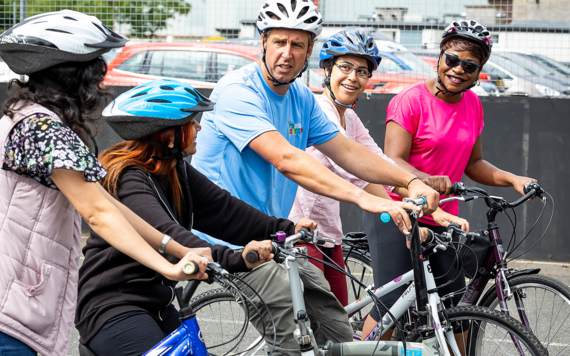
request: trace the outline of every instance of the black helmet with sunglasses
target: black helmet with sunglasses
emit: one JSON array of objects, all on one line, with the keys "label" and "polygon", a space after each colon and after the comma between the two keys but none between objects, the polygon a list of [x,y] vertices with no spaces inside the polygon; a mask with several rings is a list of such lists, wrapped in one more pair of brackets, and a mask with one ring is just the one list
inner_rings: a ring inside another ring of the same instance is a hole
[{"label": "black helmet with sunglasses", "polygon": [[[489,59],[492,49],[493,43],[491,33],[482,25],[476,21],[472,20],[463,20],[461,21],[453,21],[444,31],[440,45],[440,49],[444,47],[445,43],[453,39],[463,39],[471,42],[477,45],[484,51],[485,57],[481,65],[472,62],[460,60],[457,56],[445,54],[442,49],[440,56],[445,55],[445,61],[447,66],[454,67],[461,65],[464,71],[469,74],[476,72]],[[444,88],[438,88],[437,96],[440,92],[444,95],[456,95],[475,87],[477,79],[471,85],[459,92],[452,92],[447,89],[438,74],[438,84]],[[438,63],[438,72],[439,70],[439,61]]]}]

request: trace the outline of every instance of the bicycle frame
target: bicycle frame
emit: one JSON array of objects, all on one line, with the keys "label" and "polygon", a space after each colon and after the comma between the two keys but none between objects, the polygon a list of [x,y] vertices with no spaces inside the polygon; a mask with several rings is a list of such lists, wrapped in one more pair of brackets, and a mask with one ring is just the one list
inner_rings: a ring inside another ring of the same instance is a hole
[{"label": "bicycle frame", "polygon": [[185,320],[182,320],[182,325],[163,340],[142,356],[183,356],[187,355],[208,356],[208,353],[197,321],[195,315],[191,315],[191,317]]}]

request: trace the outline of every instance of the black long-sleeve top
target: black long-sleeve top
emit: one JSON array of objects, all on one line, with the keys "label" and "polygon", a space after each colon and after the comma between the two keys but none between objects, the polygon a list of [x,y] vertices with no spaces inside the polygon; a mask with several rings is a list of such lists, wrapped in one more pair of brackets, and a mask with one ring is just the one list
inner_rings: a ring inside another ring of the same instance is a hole
[{"label": "black long-sleeve top", "polygon": [[[212,245],[193,234],[190,230],[194,228],[207,234],[236,245],[246,245],[249,241],[269,239],[269,235],[282,230],[289,235],[294,233],[294,224],[288,220],[271,217],[248,205],[217,186],[186,162],[177,165],[178,177],[183,191],[181,212],[176,209],[170,183],[136,167],[128,167],[121,175],[118,186],[118,197],[121,202],[159,231],[170,236],[179,243],[190,248],[201,247],[211,247],[213,259],[230,272],[248,271],[241,254],[225,246]],[[173,288],[176,284],[117,250],[92,231],[83,250],[85,259],[79,271],[79,293],[75,322],[83,343],[87,343],[108,320],[123,313],[141,309],[151,314],[158,320],[165,318],[174,297]],[[172,263],[179,261],[175,256],[163,254]]]}]

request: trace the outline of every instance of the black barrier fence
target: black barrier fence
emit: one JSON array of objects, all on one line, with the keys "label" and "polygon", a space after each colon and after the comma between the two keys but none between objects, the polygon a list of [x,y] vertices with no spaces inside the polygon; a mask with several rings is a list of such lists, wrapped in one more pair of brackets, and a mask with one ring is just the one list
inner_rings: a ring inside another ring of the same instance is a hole
[{"label": "black barrier fence", "polygon": [[[570,167],[570,100],[506,97],[481,97],[485,115],[485,128],[482,135],[484,158],[498,167],[516,174],[536,178],[539,182],[554,198],[555,208],[550,227],[540,242],[530,251],[521,257],[525,259],[561,261],[566,262],[570,261],[570,240],[565,235],[563,212],[570,209],[570,203],[565,200],[570,197],[569,181]],[[529,236],[512,256],[514,257],[532,247],[542,235],[550,220],[553,205],[550,199],[541,218],[532,230],[544,204],[537,199],[521,206],[510,213],[512,220],[517,222],[517,242],[530,232]],[[393,95],[373,95],[369,97],[363,96],[359,101],[356,111],[375,140],[383,147],[385,130],[386,108]],[[460,216],[468,220],[472,230],[486,227],[486,213],[487,208],[482,200],[476,200],[468,203],[460,203]],[[349,204],[341,204],[341,214],[344,231],[362,231],[362,211],[356,206]],[[119,141],[118,136],[105,125],[101,125],[101,133],[98,138],[100,151]],[[503,213],[497,219],[505,246],[511,238],[513,230],[510,221]],[[511,188],[484,187],[491,195],[502,196],[512,202],[520,195]],[[6,99],[6,84],[0,84],[0,102]],[[130,88],[116,86],[115,92],[119,94]],[[464,176],[464,182],[468,185],[477,185]],[[212,90],[201,90],[202,94],[209,95]]]}]

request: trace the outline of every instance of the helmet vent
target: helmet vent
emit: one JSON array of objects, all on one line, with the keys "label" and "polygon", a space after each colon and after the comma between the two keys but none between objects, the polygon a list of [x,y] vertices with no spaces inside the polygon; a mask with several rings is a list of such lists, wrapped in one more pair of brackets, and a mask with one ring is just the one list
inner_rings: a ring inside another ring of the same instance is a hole
[{"label": "helmet vent", "polygon": [[304,23],[310,24],[315,22],[319,19],[318,18],[317,16],[314,16],[304,21]]},{"label": "helmet vent", "polygon": [[38,22],[34,22],[33,24],[37,24],[49,22],[47,21],[36,21]]},{"label": "helmet vent", "polygon": [[175,89],[169,86],[160,86],[160,89],[166,90],[170,90],[171,91]]},{"label": "helmet vent", "polygon": [[337,47],[341,47],[342,45],[337,42],[332,42],[331,40],[331,46]]},{"label": "helmet vent", "polygon": [[309,6],[305,6],[299,13],[297,17],[297,19],[299,19],[306,14],[309,10]]},{"label": "helmet vent", "polygon": [[296,0],[291,0],[291,7],[293,12],[294,12],[296,8],[297,2]]},{"label": "helmet vent", "polygon": [[164,103],[170,103],[172,102],[167,100],[161,99],[149,99],[151,100],[147,100],[147,102]]},{"label": "helmet vent", "polygon": [[198,101],[199,99],[199,98],[196,93],[192,90],[188,88],[184,88],[187,92],[194,96]]},{"label": "helmet vent", "polygon": [[321,18],[318,23],[319,25],[323,23],[323,19]]},{"label": "helmet vent", "polygon": [[148,93],[146,92],[140,92],[142,93],[138,93],[130,97],[133,98],[145,95]]},{"label": "helmet vent", "polygon": [[289,18],[289,16],[287,10],[284,5],[280,4],[282,3],[277,3],[277,6],[283,15],[285,15],[285,17]]},{"label": "helmet vent", "polygon": [[71,34],[73,34],[67,31],[56,29],[46,29],[46,31],[56,32],[60,33]]},{"label": "helmet vent", "polygon": [[93,25],[97,28],[104,34],[106,35],[107,33],[98,25],[97,24],[92,22]]},{"label": "helmet vent", "polygon": [[270,6],[267,2],[263,7],[263,9],[264,9]]},{"label": "helmet vent", "polygon": [[272,12],[268,11],[267,13],[266,11],[266,15],[272,19],[277,20],[281,20],[281,18]]},{"label": "helmet vent", "polygon": [[79,21],[77,19],[67,16],[62,17],[65,19],[76,21]]}]

